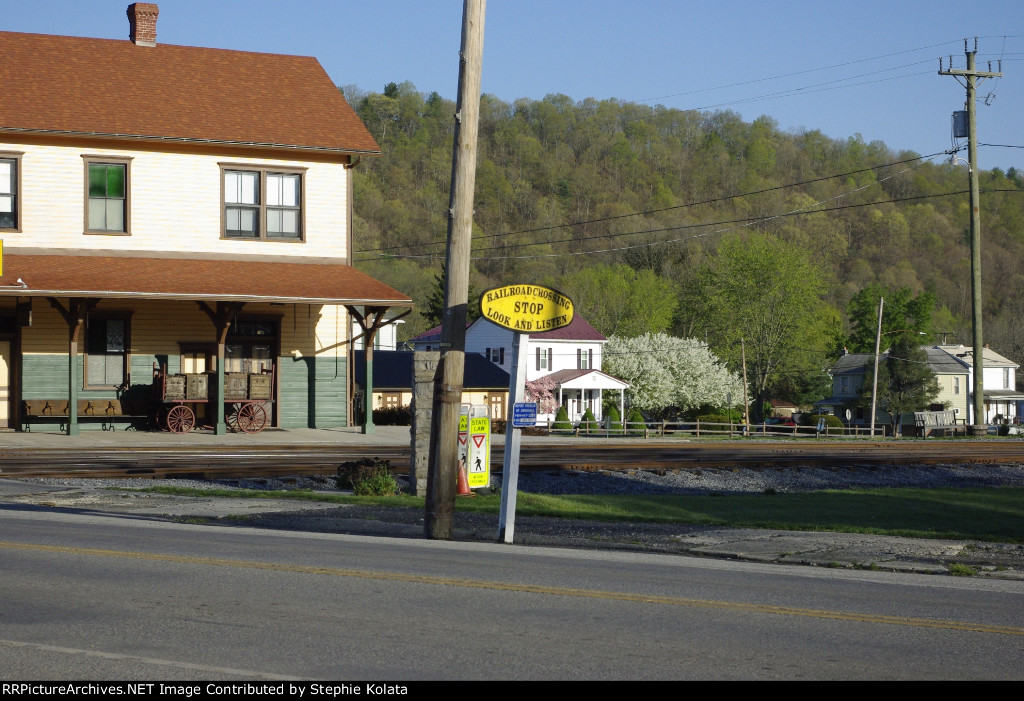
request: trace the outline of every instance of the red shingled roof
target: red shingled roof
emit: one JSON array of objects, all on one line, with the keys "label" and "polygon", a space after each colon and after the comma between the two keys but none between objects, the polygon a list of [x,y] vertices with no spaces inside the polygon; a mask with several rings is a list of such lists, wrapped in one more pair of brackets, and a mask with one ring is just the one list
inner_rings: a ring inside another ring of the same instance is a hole
[{"label": "red shingled roof", "polygon": [[278,262],[229,259],[92,255],[32,255],[4,252],[0,297],[84,297],[117,298],[141,297],[151,299],[353,304],[357,305],[410,307],[413,303],[409,297],[347,265],[303,262]]},{"label": "red shingled roof", "polygon": [[152,140],[179,140],[299,148],[362,154],[380,154],[379,146],[315,58],[169,45],[137,46],[130,41],[0,32],[0,131],[112,136]]}]

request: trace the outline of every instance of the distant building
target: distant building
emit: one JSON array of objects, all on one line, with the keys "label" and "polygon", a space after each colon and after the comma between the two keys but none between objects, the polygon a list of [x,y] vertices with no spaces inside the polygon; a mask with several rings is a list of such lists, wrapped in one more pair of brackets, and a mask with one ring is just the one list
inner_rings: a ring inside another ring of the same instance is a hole
[{"label": "distant building", "polygon": [[[923,347],[928,359],[929,366],[936,376],[941,391],[930,409],[952,409],[969,424],[975,423],[973,415],[973,349],[962,346],[935,345]],[[844,418],[846,410],[851,410],[851,424],[867,426],[870,422],[870,409],[862,405],[857,406],[860,389],[865,382],[869,384],[873,382],[875,357],[873,353],[844,353],[829,371],[833,381],[833,396],[815,403],[819,410]],[[984,353],[985,415],[982,423],[1016,422],[1020,415],[1019,406],[1024,399],[1024,393],[1018,392],[1015,386],[1015,371],[1019,365],[986,347]],[[890,423],[892,418],[879,409],[876,413],[877,423]],[[905,424],[913,424],[913,415],[902,417]],[[888,350],[879,355],[880,365],[886,361]]]},{"label": "distant building", "polygon": [[[535,381],[543,377],[549,377],[556,385],[555,396],[560,405],[566,408],[570,421],[579,421],[587,409],[591,410],[598,421],[602,419],[603,392],[617,389],[620,393],[620,414],[625,390],[629,384],[601,371],[603,349],[608,340],[577,313],[567,327],[529,335],[526,381]],[[479,353],[508,373],[512,370],[514,332],[480,317],[468,327],[466,333],[466,351]],[[412,339],[408,343],[418,350],[437,350],[440,339],[440,327],[436,327]],[[554,414],[538,414],[538,421],[554,419]]]}]

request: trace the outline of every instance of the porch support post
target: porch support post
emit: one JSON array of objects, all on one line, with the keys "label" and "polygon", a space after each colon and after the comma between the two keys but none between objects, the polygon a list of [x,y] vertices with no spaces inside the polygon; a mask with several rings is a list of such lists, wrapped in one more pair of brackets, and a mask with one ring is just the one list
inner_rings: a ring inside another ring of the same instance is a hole
[{"label": "porch support post", "polygon": [[47,298],[50,304],[62,315],[69,329],[68,407],[67,436],[79,435],[78,412],[78,392],[77,359],[79,338],[89,312],[98,303],[99,299],[91,299],[73,298],[69,299],[69,306],[66,310],[56,298]]},{"label": "porch support post", "polygon": [[[377,332],[381,327],[386,325],[383,318],[390,307],[365,307],[362,311],[357,307],[350,305],[345,307],[361,327],[362,332],[359,337],[364,338],[365,377],[363,378],[364,394],[364,421],[362,429],[362,434],[372,434],[375,430],[373,419],[373,347]],[[388,320],[389,324],[407,315],[412,310],[408,310],[394,319]]]},{"label": "porch support post", "polygon": [[224,392],[225,380],[225,355],[226,337],[232,323],[237,315],[244,307],[244,303],[238,302],[218,302],[216,312],[203,301],[196,302],[202,311],[207,314],[215,328],[217,337],[217,383],[215,399],[216,412],[215,435],[226,435],[226,430]]}]

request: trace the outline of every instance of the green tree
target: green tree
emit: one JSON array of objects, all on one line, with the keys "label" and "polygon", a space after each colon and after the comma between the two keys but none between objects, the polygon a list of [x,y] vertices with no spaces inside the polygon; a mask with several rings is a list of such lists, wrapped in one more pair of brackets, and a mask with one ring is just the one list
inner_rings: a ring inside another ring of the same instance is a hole
[{"label": "green tree", "polygon": [[905,334],[915,337],[915,342],[927,342],[927,338],[920,337],[920,332],[928,334],[931,330],[932,313],[936,305],[936,296],[929,292],[923,292],[915,296],[909,288],[905,287],[893,291],[877,283],[872,283],[854,295],[847,306],[851,329],[848,348],[852,352],[873,352],[878,330],[878,305],[880,297],[884,299],[881,333],[890,335]]},{"label": "green tree", "polygon": [[779,376],[818,372],[824,365],[830,326],[830,308],[821,300],[825,289],[822,272],[804,249],[790,246],[765,234],[752,234],[745,239],[735,236],[724,239],[716,250],[699,269],[682,305],[693,318],[687,322],[694,330],[705,329],[710,346],[735,369],[741,367],[742,344],[745,348],[748,381],[754,395],[751,399],[754,421],[762,420],[760,407],[769,399],[769,390]]},{"label": "green tree", "polygon": [[565,275],[554,285],[572,299],[576,308],[597,330],[606,335],[635,336],[642,334],[663,332],[670,326],[678,303],[676,293],[670,282],[651,270],[635,270],[624,264],[610,265],[602,264]]},{"label": "green tree", "polygon": [[[928,363],[927,354],[913,335],[900,334],[891,345],[884,363],[879,363],[876,406],[890,415],[895,435],[900,432],[903,415],[916,411],[925,410],[937,398],[940,391],[937,378]],[[866,379],[860,390],[860,403],[870,406],[873,382]]]},{"label": "green tree", "polygon": [[[446,271],[446,264],[442,263],[441,271],[435,276],[434,285],[426,302],[420,313],[427,321],[429,329],[442,323],[445,307]],[[471,285],[468,293],[467,316],[467,324],[471,323],[480,317],[480,295]]]}]

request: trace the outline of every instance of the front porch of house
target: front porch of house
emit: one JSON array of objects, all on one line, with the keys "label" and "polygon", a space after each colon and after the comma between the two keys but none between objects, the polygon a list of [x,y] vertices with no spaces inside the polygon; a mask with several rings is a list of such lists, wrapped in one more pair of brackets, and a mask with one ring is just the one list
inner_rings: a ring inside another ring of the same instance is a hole
[{"label": "front porch of house", "polygon": [[[569,421],[575,424],[582,420],[587,410],[591,411],[598,422],[603,421],[603,394],[607,391],[619,391],[619,412],[621,417],[624,412],[624,401],[625,391],[630,386],[626,382],[597,370],[561,370],[544,377],[555,383],[555,389],[552,393],[557,405],[566,409]],[[554,421],[557,409],[552,413],[538,414],[538,422]]]}]

